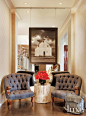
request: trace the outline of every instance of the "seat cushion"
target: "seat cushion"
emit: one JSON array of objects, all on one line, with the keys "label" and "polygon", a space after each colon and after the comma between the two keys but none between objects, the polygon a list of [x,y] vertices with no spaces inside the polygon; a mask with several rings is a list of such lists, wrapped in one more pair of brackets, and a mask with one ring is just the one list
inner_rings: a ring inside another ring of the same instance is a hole
[{"label": "seat cushion", "polygon": [[10,95],[7,96],[7,99],[12,99],[10,100],[18,99],[22,99],[30,97],[32,97],[34,94],[35,93],[30,90],[14,90],[16,91],[11,91]]},{"label": "seat cushion", "polygon": [[67,94],[71,94],[75,95],[74,91],[62,90],[53,90],[55,91],[51,92],[51,96],[54,97],[60,98],[61,99],[65,99],[65,97]]}]

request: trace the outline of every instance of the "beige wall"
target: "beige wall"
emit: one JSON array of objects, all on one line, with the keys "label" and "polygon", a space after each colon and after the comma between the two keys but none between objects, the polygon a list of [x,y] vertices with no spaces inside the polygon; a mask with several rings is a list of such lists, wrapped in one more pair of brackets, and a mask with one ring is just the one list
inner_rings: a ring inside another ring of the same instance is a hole
[{"label": "beige wall", "polygon": [[[5,2],[3,1],[5,0],[0,0],[0,86],[1,86],[1,82],[4,75],[6,75],[10,73],[10,24],[11,18],[10,11]],[[0,94],[2,89],[3,92],[3,86],[1,87],[0,88]]]},{"label": "beige wall", "polygon": [[[59,36],[59,43],[60,41],[60,40],[67,30],[68,28],[68,47],[69,45],[68,50],[68,68],[69,66],[68,70],[72,73],[74,73],[80,76],[81,76],[82,80],[82,87],[81,91],[85,94],[86,94],[86,0],[83,0],[83,1],[75,14],[71,15],[71,19],[70,20],[62,31],[60,35]],[[60,54],[60,50],[59,48],[59,52]]]},{"label": "beige wall", "polygon": [[75,15],[75,74],[77,74],[82,77],[82,92],[86,94],[86,0],[83,0],[82,4],[80,6],[77,11]]}]

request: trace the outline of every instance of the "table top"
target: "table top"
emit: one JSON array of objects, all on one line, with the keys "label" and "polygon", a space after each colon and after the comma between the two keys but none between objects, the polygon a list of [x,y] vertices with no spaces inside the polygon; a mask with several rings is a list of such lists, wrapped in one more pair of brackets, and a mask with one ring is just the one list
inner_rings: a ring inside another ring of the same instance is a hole
[{"label": "table top", "polygon": [[47,83],[44,83],[46,84],[42,85],[39,83],[38,83],[33,86],[49,86],[51,84]]}]

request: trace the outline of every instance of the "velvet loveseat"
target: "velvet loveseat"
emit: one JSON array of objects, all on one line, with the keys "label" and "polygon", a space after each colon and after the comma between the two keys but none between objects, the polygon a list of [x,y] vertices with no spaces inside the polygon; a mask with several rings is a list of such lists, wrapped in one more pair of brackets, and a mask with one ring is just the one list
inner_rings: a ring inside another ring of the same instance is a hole
[{"label": "velvet loveseat", "polygon": [[51,92],[52,104],[54,101],[54,97],[62,99],[65,99],[65,96],[68,94],[74,94],[79,95],[80,94],[80,90],[82,82],[82,80],[80,76],[72,74],[66,73],[64,74],[58,74],[54,75],[54,78],[56,78],[56,81],[55,90]]},{"label": "velvet loveseat", "polygon": [[32,78],[32,75],[28,74],[20,73],[12,73],[14,74],[10,74],[4,77],[4,85],[6,97],[8,100],[7,99],[8,104],[8,108],[11,108],[11,100],[20,99],[18,100],[24,99],[30,97],[31,97],[31,100],[33,104],[33,100],[34,92],[31,91],[30,86],[30,78]]}]

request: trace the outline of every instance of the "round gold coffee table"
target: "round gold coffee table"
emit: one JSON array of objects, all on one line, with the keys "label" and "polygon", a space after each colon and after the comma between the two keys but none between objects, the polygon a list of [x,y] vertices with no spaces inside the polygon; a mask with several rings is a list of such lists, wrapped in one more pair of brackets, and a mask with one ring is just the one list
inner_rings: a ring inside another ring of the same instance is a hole
[{"label": "round gold coffee table", "polygon": [[47,103],[51,101],[51,88],[49,83],[44,83],[46,84],[42,85],[39,83],[34,85],[34,90],[35,102],[38,103]]}]

